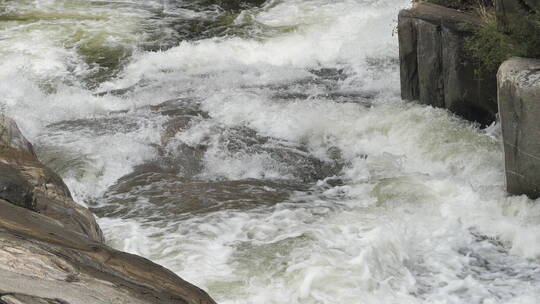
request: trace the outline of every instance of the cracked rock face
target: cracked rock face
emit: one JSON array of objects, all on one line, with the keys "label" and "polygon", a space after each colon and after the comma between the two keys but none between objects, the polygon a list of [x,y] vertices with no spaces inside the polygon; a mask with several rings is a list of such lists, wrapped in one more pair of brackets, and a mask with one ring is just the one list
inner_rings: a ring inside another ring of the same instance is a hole
[{"label": "cracked rock face", "polygon": [[488,125],[494,121],[497,112],[496,91],[496,81],[494,73],[482,72],[478,74],[479,69],[475,61],[464,49],[465,38],[472,34],[470,28],[480,27],[478,16],[432,4],[420,2],[412,8],[400,11],[398,19],[398,30],[400,65],[401,95],[404,100],[413,100],[436,107],[445,108],[469,120],[477,122],[483,125]]},{"label": "cracked rock face", "polygon": [[68,189],[59,176],[38,161],[30,143],[23,136],[15,123],[4,116],[0,116],[0,304],[43,304],[90,303],[94,304],[125,303],[171,303],[208,304],[215,303],[205,292],[180,278],[170,271],[144,258],[115,250],[105,245],[101,231],[90,211],[74,202]]},{"label": "cracked rock face", "polygon": [[498,72],[498,98],[504,146],[506,176],[508,192],[512,194],[525,194],[532,198],[540,198],[540,74],[540,59],[513,58],[503,63]]}]

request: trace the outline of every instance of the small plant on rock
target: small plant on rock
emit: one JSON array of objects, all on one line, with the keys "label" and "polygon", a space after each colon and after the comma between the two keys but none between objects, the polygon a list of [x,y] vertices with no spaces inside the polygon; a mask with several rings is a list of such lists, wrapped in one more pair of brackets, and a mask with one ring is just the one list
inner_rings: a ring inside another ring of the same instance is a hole
[{"label": "small plant on rock", "polygon": [[535,12],[520,15],[513,18],[506,25],[502,23],[493,10],[483,7],[476,10],[482,19],[482,26],[478,28],[474,29],[472,36],[466,39],[465,44],[465,49],[479,62],[481,69],[489,71],[496,71],[502,62],[512,57],[523,57],[540,58],[540,14]]}]

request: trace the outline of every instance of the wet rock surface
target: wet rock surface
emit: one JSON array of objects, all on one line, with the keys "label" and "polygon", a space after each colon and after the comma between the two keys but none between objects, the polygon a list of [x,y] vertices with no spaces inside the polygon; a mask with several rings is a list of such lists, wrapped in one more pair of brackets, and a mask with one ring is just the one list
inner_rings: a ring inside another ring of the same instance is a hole
[{"label": "wet rock surface", "polygon": [[[213,123],[206,112],[202,111],[198,103],[190,99],[175,99],[151,107],[151,110],[166,117],[161,137],[161,144],[157,147],[159,158],[145,163],[134,168],[133,172],[122,177],[104,193],[103,199],[91,205],[92,211],[99,216],[127,218],[142,218],[146,221],[159,221],[165,218],[179,218],[225,210],[248,210],[260,207],[271,206],[287,200],[295,192],[307,191],[315,182],[339,174],[344,165],[339,149],[333,147],[329,148],[328,159],[320,159],[313,156],[305,145],[260,135],[255,130],[245,127],[228,127]],[[232,180],[226,177],[208,178],[205,174],[207,163],[215,154],[226,160],[248,159],[252,157],[261,158],[267,166],[267,171],[252,177],[244,172],[237,173],[242,176]],[[194,145],[180,139],[199,125],[207,127],[203,140]],[[279,177],[272,176],[277,170]]]},{"label": "wet rock surface", "polygon": [[[296,193],[307,191],[319,181],[338,175],[346,164],[341,157],[341,151],[336,147],[328,147],[326,157],[319,158],[313,155],[306,144],[298,143],[260,134],[256,130],[241,126],[229,126],[218,123],[210,117],[210,114],[201,108],[200,102],[192,98],[179,98],[166,101],[146,108],[163,121],[159,143],[154,145],[159,156],[135,167],[133,171],[120,178],[106,190],[100,199],[90,202],[90,209],[100,217],[107,217],[129,219],[139,219],[150,222],[175,221],[179,219],[202,215],[224,210],[250,210],[272,206],[286,201]],[[317,72],[322,77],[334,77],[338,72],[332,70]],[[261,161],[253,167],[263,166],[263,170],[250,171],[249,160]],[[198,136],[195,143],[190,140],[193,135]],[[228,162],[233,165],[219,166]],[[215,164],[215,159],[220,159],[219,164]]]},{"label": "wet rock surface", "polygon": [[[335,147],[328,147],[328,159],[321,159],[313,156],[305,145],[262,135],[249,127],[229,127],[212,122],[207,112],[201,110],[200,105],[192,99],[175,99],[151,107],[152,110],[168,119],[163,125],[163,130],[161,138],[161,145],[157,148],[160,155],[159,161],[145,164],[154,166],[154,170],[159,173],[174,174],[183,178],[198,180],[205,169],[205,162],[212,156],[219,155],[227,159],[239,159],[253,157],[259,157],[269,162],[268,171],[278,171],[281,176],[287,176],[293,185],[298,181],[310,183],[338,174],[344,166],[339,150]],[[181,139],[185,134],[197,129],[200,125],[205,129],[203,139],[195,145]],[[145,170],[144,165],[134,172]],[[269,175],[261,178],[272,179]]]},{"label": "wet rock surface", "polygon": [[479,16],[427,3],[419,3],[410,9],[402,10],[399,15],[398,28],[400,56],[401,90],[402,98],[406,100],[418,100],[420,103],[445,108],[469,120],[478,122],[484,126],[494,121],[497,112],[495,75],[480,70],[470,55],[466,53],[463,46],[466,37],[470,36],[472,28],[479,26]]},{"label": "wet rock surface", "polygon": [[0,145],[3,146],[8,147],[25,152],[35,155],[32,144],[23,136],[17,125],[14,120],[1,114],[0,115]]},{"label": "wet rock surface", "polygon": [[2,178],[2,198],[7,200],[15,204],[31,209],[51,218],[56,220],[58,224],[70,230],[81,234],[95,241],[102,242],[103,236],[101,231],[90,211],[73,201],[68,188],[59,176],[40,162],[33,153],[14,149],[3,145],[0,149],[0,160],[1,166],[5,173]]},{"label": "wet rock surface", "polygon": [[538,118],[540,114],[540,59],[512,58],[501,65],[498,74],[498,96],[504,147],[507,190],[513,194],[525,194],[533,198],[540,198],[540,136],[540,122]]},{"label": "wet rock surface", "polygon": [[307,191],[307,186],[299,182],[248,179],[229,181],[214,181],[192,180],[155,170],[144,170],[124,177],[105,194],[106,199],[102,201],[100,206],[91,209],[98,215],[111,216],[123,218],[143,218],[150,221],[173,217],[178,218],[214,212],[221,210],[247,210],[264,206],[270,206],[284,201],[295,191]]},{"label": "wet rock surface", "polygon": [[0,198],[10,202],[10,203],[29,209],[34,210],[36,208],[32,190],[33,188],[16,169],[9,165],[0,162],[0,172],[3,172],[0,176]]},{"label": "wet rock surface", "polygon": [[59,176],[38,161],[31,145],[22,135],[12,120],[1,117],[0,130],[9,130],[0,137],[0,252],[0,304],[116,303],[215,303],[205,292],[183,280],[170,271],[144,258],[115,250],[105,245],[101,231],[90,211],[74,202],[67,187]]}]

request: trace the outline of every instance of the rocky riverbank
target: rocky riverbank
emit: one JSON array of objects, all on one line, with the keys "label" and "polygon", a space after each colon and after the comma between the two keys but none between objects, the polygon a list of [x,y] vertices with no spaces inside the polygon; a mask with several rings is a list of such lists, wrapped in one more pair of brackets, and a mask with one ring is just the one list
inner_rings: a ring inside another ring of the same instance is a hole
[{"label": "rocky riverbank", "polygon": [[69,190],[58,175],[39,162],[30,143],[24,137],[14,121],[4,116],[0,116],[0,217],[0,304],[80,303],[215,303],[205,292],[178,277],[172,272],[144,258],[115,250],[105,245],[103,235],[91,212],[73,201]]},{"label": "rocky riverbank", "polygon": [[472,34],[472,29],[480,26],[478,17],[473,14],[458,11],[429,3],[420,2],[410,9],[402,10],[399,15],[399,23],[398,27],[401,69],[401,86],[402,98],[406,100],[417,100],[421,103],[447,109],[469,120],[478,122],[486,126],[494,121],[497,112],[496,95],[496,76],[485,72],[478,74],[479,66],[471,56],[464,49],[465,39]]},{"label": "rocky riverbank", "polygon": [[[487,24],[482,24],[481,16],[472,12],[465,12],[429,3],[421,2],[415,4],[413,8],[400,11],[398,28],[400,53],[401,95],[404,100],[416,100],[424,104],[445,108],[466,119],[477,122],[485,126],[494,121],[497,113],[501,119],[504,146],[507,189],[509,193],[518,195],[525,194],[532,198],[540,198],[540,144],[538,137],[540,109],[537,104],[540,99],[540,79],[538,59],[509,58],[512,53],[484,51],[486,56],[491,56],[495,53],[503,57],[496,67],[505,59],[497,73],[486,68],[482,64],[490,60],[479,60],[479,54],[473,54],[465,48],[468,39],[479,39],[478,35]],[[521,37],[522,41],[512,42],[524,48],[523,53],[534,56],[535,52],[525,52],[525,46],[534,45],[535,41],[527,42],[525,34],[517,32],[517,28],[528,35],[539,30],[533,22],[521,22],[525,20],[533,20],[539,16],[538,9],[540,2],[535,0],[520,2],[500,0],[494,2],[497,20],[495,37],[482,37],[488,39],[514,39]],[[497,45],[493,48],[505,47]],[[518,48],[515,44],[510,48]]]}]

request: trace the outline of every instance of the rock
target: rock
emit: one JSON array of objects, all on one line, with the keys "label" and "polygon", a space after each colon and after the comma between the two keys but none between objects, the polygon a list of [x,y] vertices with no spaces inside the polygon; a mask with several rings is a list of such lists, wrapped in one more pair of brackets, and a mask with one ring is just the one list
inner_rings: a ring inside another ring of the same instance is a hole
[{"label": "rock", "polygon": [[428,3],[417,3],[413,8],[400,11],[398,21],[401,86],[402,98],[406,100],[418,100],[420,103],[445,108],[469,120],[486,125],[494,121],[497,112],[496,95],[496,76],[486,72],[481,72],[471,56],[465,52],[463,45],[466,37],[470,36],[472,28],[479,26],[479,17],[470,14]]},{"label": "rock", "polygon": [[540,59],[513,58],[504,62],[499,69],[497,76],[498,80],[498,99],[504,146],[507,191],[512,194],[525,194],[532,198],[540,197],[540,88]]},{"label": "rock", "polygon": [[7,303],[90,303],[94,304],[123,303],[144,304],[153,303],[171,303],[208,304],[215,303],[205,292],[183,280],[168,270],[141,257],[115,250],[101,243],[95,242],[79,234],[66,230],[48,217],[14,205],[0,199],[0,274],[0,299]]},{"label": "rock", "polygon": [[0,303],[5,304],[63,304],[67,303],[62,301],[58,299],[50,299],[35,297],[30,296],[21,294],[9,294],[4,296],[0,297]]},{"label": "rock", "polygon": [[404,16],[404,11],[401,11],[398,20],[398,36],[399,46],[400,68],[401,97],[405,100],[418,100],[420,95],[419,90],[418,67],[417,42],[417,38],[416,23],[414,18]]},{"label": "rock", "polygon": [[17,170],[11,166],[0,162],[0,198],[16,205],[35,211],[36,207],[33,195],[33,188]]},{"label": "rock", "polygon": [[419,101],[424,104],[429,104],[436,107],[445,107],[444,84],[444,78],[442,77],[443,69],[442,47],[441,42],[443,35],[440,27],[431,23],[422,21],[416,21],[415,28],[417,32],[417,46],[416,44],[418,63],[418,67]]},{"label": "rock", "polygon": [[0,116],[0,130],[4,130],[0,138],[0,169],[2,173],[0,180],[0,198],[17,205],[22,206],[47,216],[55,220],[65,228],[82,234],[97,242],[103,242],[103,235],[92,213],[87,209],[73,201],[69,189],[57,174],[39,162],[31,145],[22,134],[14,121],[4,116]]},{"label": "rock", "polygon": [[35,155],[32,144],[23,136],[16,123],[10,118],[0,113],[0,146],[10,147],[16,150],[27,152],[31,154]]}]

